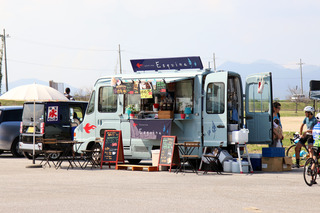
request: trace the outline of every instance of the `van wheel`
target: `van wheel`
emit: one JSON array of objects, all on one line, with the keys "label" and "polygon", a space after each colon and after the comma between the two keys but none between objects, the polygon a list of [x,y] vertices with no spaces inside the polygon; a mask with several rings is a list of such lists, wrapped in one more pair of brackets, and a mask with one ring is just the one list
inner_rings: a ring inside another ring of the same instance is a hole
[{"label": "van wheel", "polygon": [[129,163],[132,164],[139,164],[141,160],[142,159],[128,159]]},{"label": "van wheel", "polygon": [[17,137],[13,142],[11,148],[11,153],[12,153],[14,157],[23,157],[23,153],[19,150],[19,141]]},{"label": "van wheel", "polygon": [[[28,152],[23,152],[23,155],[27,158],[31,160],[33,159],[33,154]],[[35,157],[35,159],[40,155],[38,154],[36,154]]]}]

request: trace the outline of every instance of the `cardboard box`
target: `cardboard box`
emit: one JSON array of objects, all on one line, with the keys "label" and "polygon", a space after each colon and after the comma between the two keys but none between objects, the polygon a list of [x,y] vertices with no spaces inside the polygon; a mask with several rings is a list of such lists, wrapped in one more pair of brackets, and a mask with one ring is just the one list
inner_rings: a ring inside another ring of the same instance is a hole
[{"label": "cardboard box", "polygon": [[275,147],[271,147],[267,148],[262,148],[262,157],[285,157],[285,148]]},{"label": "cardboard box", "polygon": [[279,172],[283,171],[283,157],[262,157],[262,171],[271,172]]},{"label": "cardboard box", "polygon": [[170,119],[174,118],[174,113],[175,112],[166,110],[162,110],[158,112],[158,118],[161,119]]},{"label": "cardboard box", "polygon": [[292,157],[289,157],[287,156],[283,158],[283,171],[290,171],[292,167]]}]

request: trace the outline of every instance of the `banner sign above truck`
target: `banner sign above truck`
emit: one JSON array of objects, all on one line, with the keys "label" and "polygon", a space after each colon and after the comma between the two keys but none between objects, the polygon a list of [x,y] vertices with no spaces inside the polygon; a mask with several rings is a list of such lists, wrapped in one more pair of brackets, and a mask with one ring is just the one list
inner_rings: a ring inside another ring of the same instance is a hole
[{"label": "banner sign above truck", "polygon": [[133,68],[134,72],[140,71],[144,71],[155,70],[155,71],[162,70],[170,70],[191,69],[203,69],[203,66],[201,60],[199,56],[193,56],[191,57],[185,57],[169,58],[149,59],[140,59],[130,60]]}]

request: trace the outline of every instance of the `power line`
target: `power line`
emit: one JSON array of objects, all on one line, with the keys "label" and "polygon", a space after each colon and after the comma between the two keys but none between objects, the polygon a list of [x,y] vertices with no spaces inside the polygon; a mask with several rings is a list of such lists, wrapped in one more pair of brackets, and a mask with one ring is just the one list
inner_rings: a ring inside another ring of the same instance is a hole
[{"label": "power line", "polygon": [[49,65],[36,63],[23,61],[11,59],[8,59],[8,60],[13,62],[27,64],[41,66],[50,67],[66,69],[77,70],[88,70],[105,71],[109,71],[105,69],[91,68],[85,68],[73,67],[69,67],[54,65]]},{"label": "power line", "polygon": [[30,43],[42,46],[47,46],[51,47],[67,49],[78,50],[88,51],[105,52],[116,52],[119,50],[107,49],[97,49],[87,48],[75,47],[65,46],[54,44],[45,43],[41,42],[33,41],[25,39],[18,38],[16,37],[11,37],[15,40],[22,41],[28,43]]}]

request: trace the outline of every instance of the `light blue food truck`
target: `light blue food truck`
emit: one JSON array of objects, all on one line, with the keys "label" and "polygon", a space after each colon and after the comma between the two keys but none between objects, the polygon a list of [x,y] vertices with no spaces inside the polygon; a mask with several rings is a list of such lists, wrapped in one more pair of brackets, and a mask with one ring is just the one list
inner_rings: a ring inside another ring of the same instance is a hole
[{"label": "light blue food truck", "polygon": [[272,140],[272,78],[271,73],[262,73],[251,75],[246,78],[245,95],[243,93],[241,76],[235,72],[225,71],[215,71],[203,68],[200,57],[189,57],[131,60],[134,72],[130,74],[121,74],[99,78],[95,83],[86,112],[84,120],[75,130],[75,140],[82,142],[80,149],[93,149],[97,143],[95,139],[104,137],[105,130],[121,130],[122,134],[125,159],[132,163],[136,163],[142,160],[151,158],[151,151],[160,148],[161,136],[166,135],[176,135],[178,142],[200,142],[200,149],[195,150],[196,154],[201,157],[204,147],[221,147],[230,150],[234,149],[234,144],[231,140],[231,131],[241,129],[245,126],[249,129],[248,144],[270,144]]}]

